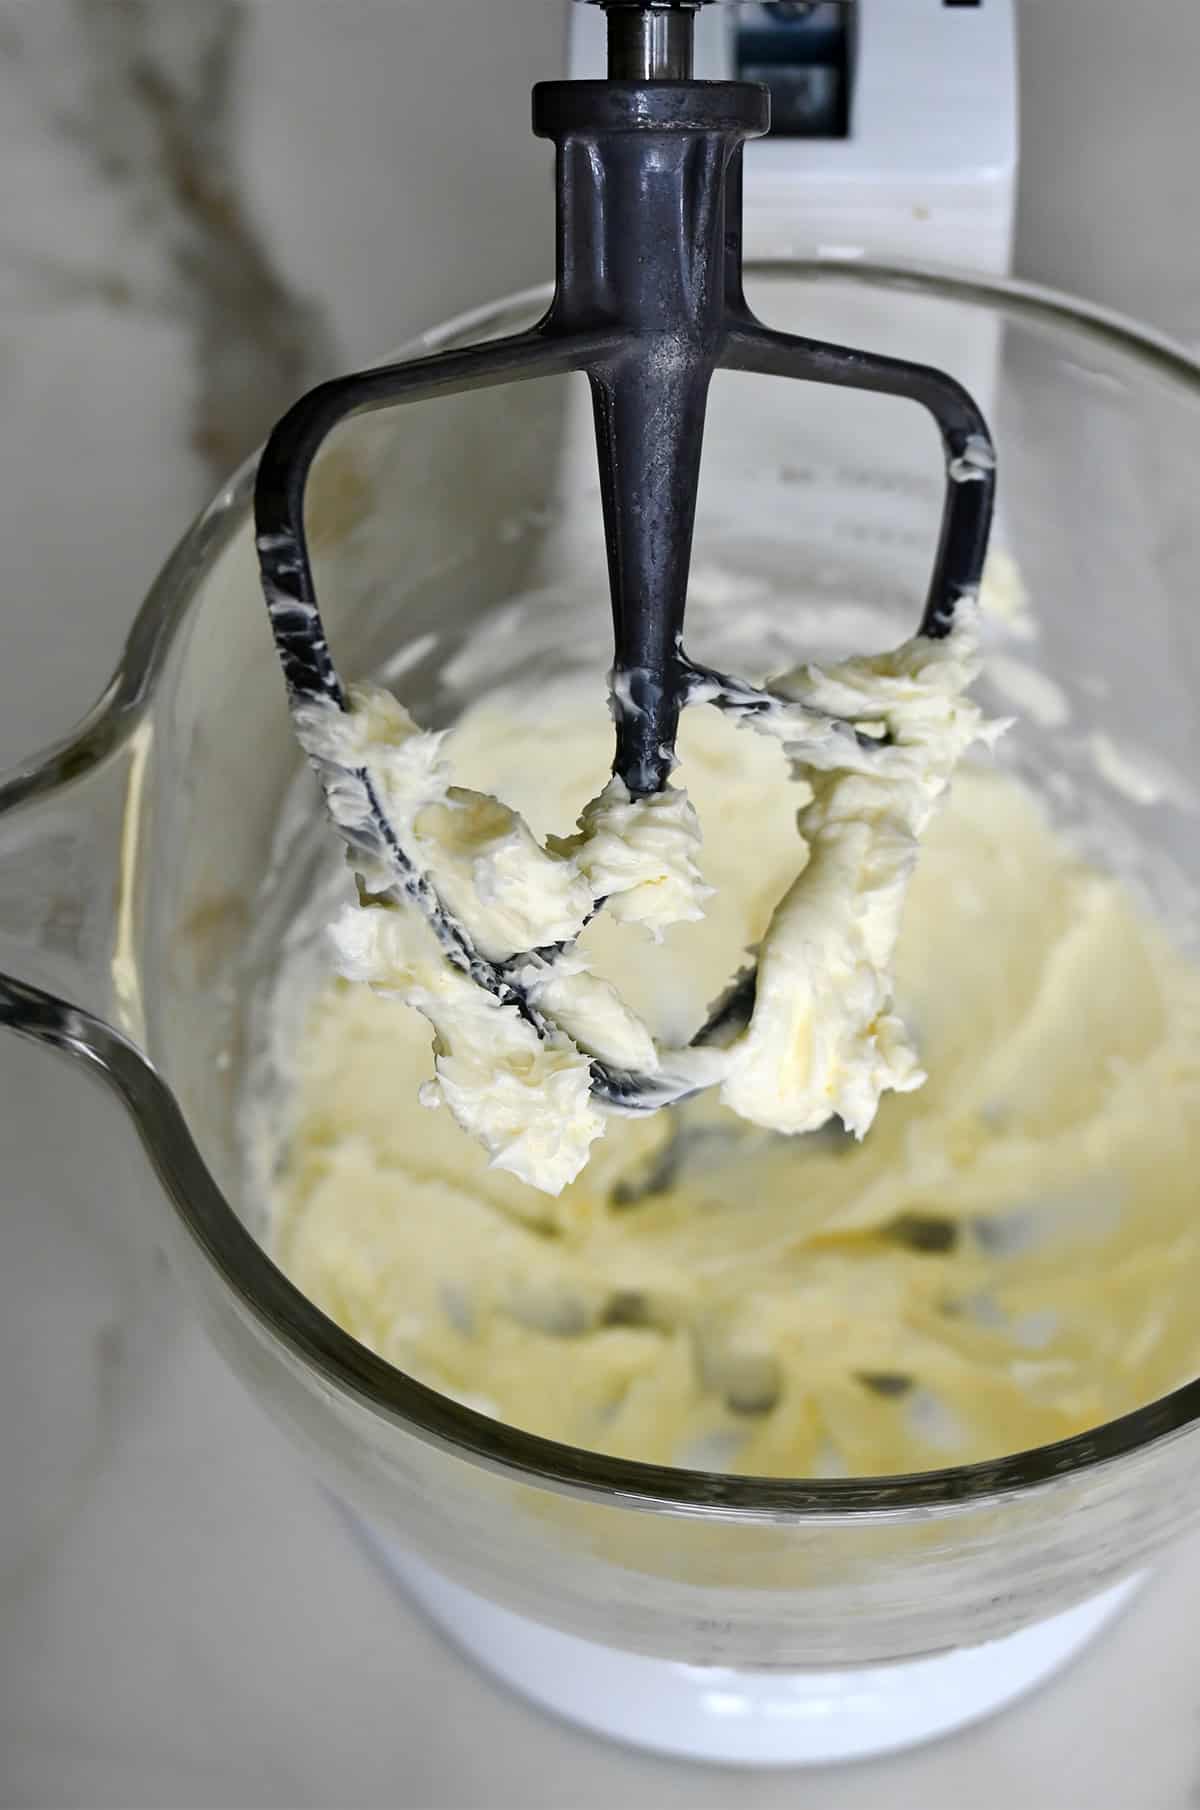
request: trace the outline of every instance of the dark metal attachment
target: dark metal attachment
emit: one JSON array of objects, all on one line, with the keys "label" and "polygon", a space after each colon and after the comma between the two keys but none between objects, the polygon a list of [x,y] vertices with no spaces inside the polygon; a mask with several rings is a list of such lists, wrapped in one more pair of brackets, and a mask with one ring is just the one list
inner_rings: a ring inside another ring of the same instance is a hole
[{"label": "dark metal attachment", "polygon": [[[321,625],[304,528],[304,493],[312,461],[329,432],[348,415],[476,387],[583,370],[593,395],[614,624],[617,773],[636,797],[662,790],[670,773],[679,714],[696,685],[712,678],[683,652],[682,635],[706,404],[711,377],[718,367],[909,397],[931,412],[941,432],[948,476],[941,534],[920,629],[933,638],[949,632],[958,601],[980,582],[993,504],[994,460],[986,422],[963,386],[933,368],[774,331],[752,315],[741,286],[741,167],[743,143],[769,127],[768,91],[756,84],[665,79],[661,70],[690,70],[694,6],[609,0],[610,65],[635,77],[538,84],[533,97],[533,130],[556,145],[557,263],[554,300],[536,327],[509,338],[333,380],[304,396],[277,425],[261,457],[255,499],[259,557],[266,599],[292,703],[346,703]],[[399,844],[363,773],[364,848],[389,852],[402,890],[427,912],[450,958],[544,1029],[510,971],[482,961]],[[742,713],[772,707],[770,697],[729,680],[726,705]],[[596,1065],[598,1092],[629,1104],[630,1087]],[[706,1029],[728,1026],[725,1010]]]}]

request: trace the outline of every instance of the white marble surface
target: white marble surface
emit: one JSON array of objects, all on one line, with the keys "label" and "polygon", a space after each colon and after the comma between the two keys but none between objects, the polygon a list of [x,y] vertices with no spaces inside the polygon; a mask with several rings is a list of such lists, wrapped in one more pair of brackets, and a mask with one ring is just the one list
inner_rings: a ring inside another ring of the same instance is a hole
[{"label": "white marble surface", "polygon": [[[908,1757],[806,1778],[705,1771],[625,1753],[546,1721],[476,1673],[385,1588],[279,1434],[223,1371],[146,1242],[134,1198],[154,1196],[131,1136],[87,1082],[44,1054],[0,1041],[0,1804],[7,1806],[641,1805],[1008,1806],[1183,1809],[1200,1801],[1200,1541],[1174,1553],[1118,1628],[1049,1689],[998,1720]],[[560,66],[560,0],[125,0],[0,0],[0,764],[61,731],[96,690],[148,578],[192,512],[297,385],[483,296],[520,285],[545,271],[550,239],[545,158],[524,132],[528,82]],[[1029,275],[1076,284],[1200,340],[1200,242],[1192,177],[1200,141],[1193,96],[1200,16],[1187,0],[1029,0],[1023,61],[1026,145],[1018,260]]]}]

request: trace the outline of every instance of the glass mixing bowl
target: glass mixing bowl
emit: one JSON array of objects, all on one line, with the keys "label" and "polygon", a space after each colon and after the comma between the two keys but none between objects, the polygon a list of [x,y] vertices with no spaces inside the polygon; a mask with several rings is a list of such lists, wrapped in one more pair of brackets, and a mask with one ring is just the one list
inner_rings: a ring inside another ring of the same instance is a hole
[{"label": "glass mixing bowl", "polygon": [[[300,765],[256,577],[247,466],[193,527],[152,589],[107,692],[74,735],[0,783],[0,1023],[89,1062],[131,1116],[164,1189],[159,1227],[219,1345],[344,1499],[450,1586],[562,1635],[693,1668],[874,1667],[989,1642],[1093,1597],[1137,1569],[1193,1519],[1200,1496],[1200,1381],[1084,1435],[987,1463],[895,1478],[769,1480],[616,1461],[508,1428],[419,1384],[359,1346],[297,1292],[270,1259],[240,1151],[238,1101],[254,1035],[251,1004],[276,923],[305,897],[312,833],[279,842],[276,827]],[[1028,712],[1015,746],[1034,779],[1073,768],[1105,836],[1151,852],[1138,877],[1183,938],[1200,863],[1189,781],[1200,775],[1200,618],[1191,606],[1200,547],[1200,366],[1157,337],[1106,314],[1027,287],[863,267],[784,265],[749,272],[751,301],[773,325],[939,363],[973,387],[992,419],[1000,456],[999,544],[1015,554],[1039,627],[1015,652],[1070,710],[1071,736],[1061,735],[1061,703]],[[500,676],[527,681],[583,664],[602,685],[609,643],[598,501],[582,398],[571,380],[548,380],[377,415],[342,429],[319,462],[309,513],[319,589],[339,665],[349,675],[383,672],[426,722],[444,721]],[[751,580],[828,604],[822,646],[912,632],[932,557],[942,476],[935,430],[908,404],[739,375],[717,382],[706,450],[689,646],[695,657],[760,670],[799,653],[794,622],[744,606]],[[540,312],[540,294],[497,305],[425,337],[420,351],[516,329]],[[1081,752],[1099,734],[1138,757],[1098,771]],[[260,891],[274,849],[273,896]]]}]

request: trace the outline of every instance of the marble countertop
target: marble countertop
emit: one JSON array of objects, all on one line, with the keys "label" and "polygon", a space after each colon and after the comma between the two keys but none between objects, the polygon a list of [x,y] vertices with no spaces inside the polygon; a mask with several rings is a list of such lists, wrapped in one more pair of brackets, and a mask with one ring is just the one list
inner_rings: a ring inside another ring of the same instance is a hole
[{"label": "marble countertop", "polygon": [[[698,1805],[943,1806],[1179,1810],[1200,1802],[1200,1538],[1170,1554],[1117,1625],[1048,1688],[992,1722],[899,1758],[805,1776],[712,1771],[624,1752],[546,1719],[476,1671],[384,1584],[289,1446],[208,1349],[183,1298],[130,1229],[130,1202],[152,1188],[128,1129],[87,1081],[43,1053],[0,1040],[0,1148],[5,1196],[0,1245],[0,1806],[168,1807]],[[477,0],[0,0],[0,538],[5,646],[0,672],[0,766],[64,730],[96,691],[151,574],[191,515],[297,388],[487,294],[519,287],[548,268],[551,235],[542,153],[521,131],[529,82],[562,66],[560,0],[505,0],[508,29],[487,37]],[[1133,10],[1113,0],[1029,4],[1023,63],[1026,156],[1017,262],[1027,275],[1078,286],[1200,342],[1200,242],[1188,183],[1198,143],[1192,86],[1200,19],[1187,0]],[[450,92],[475,122],[469,141],[446,120]]]}]

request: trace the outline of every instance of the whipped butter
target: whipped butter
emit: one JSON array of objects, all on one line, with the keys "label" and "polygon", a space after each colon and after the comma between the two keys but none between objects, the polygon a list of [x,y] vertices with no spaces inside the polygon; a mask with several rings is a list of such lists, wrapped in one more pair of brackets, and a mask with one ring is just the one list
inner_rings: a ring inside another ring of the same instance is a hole
[{"label": "whipped butter", "polygon": [[[349,878],[335,946],[282,983],[309,989],[301,1035],[287,1038],[288,1111],[273,1127],[272,1248],[294,1282],[348,1331],[402,1369],[515,1425],[624,1457],[767,1474],[887,1473],[993,1456],[1077,1432],[1147,1401],[1197,1370],[1194,1303],[1200,1278],[1200,977],[1121,884],[1078,860],[1014,777],[967,759],[940,814],[931,815],[953,762],[981,725],[962,711],[960,676],[939,665],[927,685],[893,656],[795,679],[796,693],[867,722],[909,708],[915,743],[904,782],[808,765],[798,781],[781,742],[698,706],[684,715],[677,791],[631,826],[625,800],[607,784],[612,724],[595,680],[561,680],[530,696],[494,693],[468,708],[453,734],[454,798],[438,738],[423,737],[381,701],[365,733],[398,744],[393,806],[443,849],[446,886],[472,861],[473,929],[499,950],[577,927],[601,885],[640,917],[600,911],[579,934],[552,1013],[571,1033],[560,1046],[526,1037],[423,945],[424,923],[356,901]],[[648,1053],[682,1049],[746,949],[762,946],[762,995],[741,1052],[712,1089],[664,1113],[604,1119],[604,1137],[591,1138],[584,1041]],[[835,1115],[811,1136],[786,1136],[811,1081],[828,1090]],[[460,1128],[483,1093],[492,1097],[492,1144],[515,1152],[506,1165]],[[519,1178],[546,1159],[566,1169],[591,1157],[556,1196]],[[589,796],[584,826],[555,845]],[[530,1118],[530,1097],[549,1100],[543,1125]],[[438,1049],[436,1090],[430,1088],[430,1024]],[[821,1022],[845,1009],[845,1035]],[[642,835],[644,866],[624,852]]]},{"label": "whipped butter", "polygon": [[[950,635],[913,638],[889,653],[797,668],[772,682],[771,696],[704,674],[693,683],[694,708],[718,703],[739,723],[778,741],[787,759],[793,815],[791,877],[756,944],[757,984],[748,1023],[719,1038],[664,1045],[611,979],[595,973],[580,937],[595,913],[654,939],[703,917],[711,891],[701,875],[701,824],[687,792],[672,785],[652,797],[632,797],[618,776],[581,808],[575,834],[534,834],[522,813],[495,794],[455,783],[450,766],[460,732],[423,732],[393,696],[371,685],[353,689],[348,709],[308,703],[296,716],[301,739],[323,779],[333,818],[348,834],[359,889],[332,929],[342,975],[404,1001],[432,1025],[431,1075],[421,1085],[425,1104],[443,1103],[500,1167],[553,1195],[577,1177],[611,1118],[595,1097],[593,1062],[625,1078],[621,1101],[651,1109],[717,1085],[724,1103],[752,1124],[793,1135],[818,1129],[835,1117],[858,1137],[870,1127],[884,1092],[912,1090],[924,1080],[917,1056],[893,1005],[891,964],[918,843],[965,749],[993,733],[965,692],[977,673],[977,603],[964,597]],[[375,804],[388,821],[388,848],[355,836]],[[494,965],[505,991],[486,985],[464,950]],[[420,888],[397,886],[393,849],[410,864]],[[547,722],[545,745],[556,752],[570,725]],[[741,942],[729,948],[730,975],[749,952]]]}]

